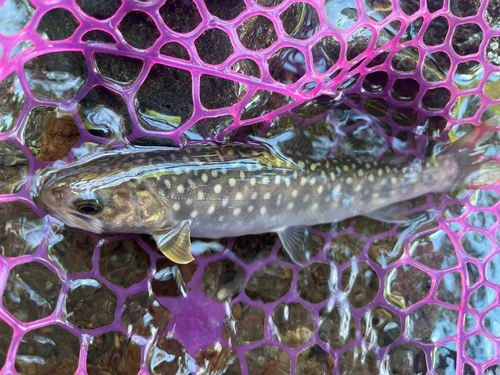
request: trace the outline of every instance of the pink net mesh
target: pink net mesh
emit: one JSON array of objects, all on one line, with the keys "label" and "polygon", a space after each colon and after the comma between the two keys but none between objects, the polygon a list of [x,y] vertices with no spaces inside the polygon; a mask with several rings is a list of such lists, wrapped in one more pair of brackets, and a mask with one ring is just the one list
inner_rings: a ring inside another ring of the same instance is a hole
[{"label": "pink net mesh", "polygon": [[[237,0],[98,1],[0,0],[0,295],[0,374],[416,374],[500,374],[498,339],[500,335],[498,228],[498,186],[446,195],[432,194],[413,201],[414,219],[410,226],[397,226],[362,218],[314,228],[316,256],[305,269],[290,263],[274,234],[217,241],[193,240],[193,249],[200,254],[192,264],[178,267],[162,257],[148,237],[132,235],[101,238],[73,229],[56,227],[31,200],[28,184],[18,185],[21,178],[64,156],[85,143],[127,140],[137,144],[171,144],[203,139],[236,139],[247,135],[274,136],[301,122],[322,142],[333,142],[338,156],[354,156],[366,162],[399,154],[427,155],[444,141],[457,139],[472,127],[500,112],[500,2],[467,0],[328,0],[324,1]],[[498,155],[500,139],[494,138],[487,151]]]}]

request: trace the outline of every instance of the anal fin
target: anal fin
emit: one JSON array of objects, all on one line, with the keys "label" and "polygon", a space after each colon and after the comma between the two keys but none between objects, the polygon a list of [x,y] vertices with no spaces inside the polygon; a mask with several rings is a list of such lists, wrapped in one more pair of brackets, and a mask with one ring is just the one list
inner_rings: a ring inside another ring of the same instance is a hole
[{"label": "anal fin", "polygon": [[294,262],[299,265],[303,265],[311,259],[311,236],[308,228],[300,226],[294,226],[283,229],[277,232],[281,242],[285,250]]},{"label": "anal fin", "polygon": [[363,215],[364,216],[374,220],[380,221],[388,223],[392,223],[396,224],[405,222],[409,220],[409,216],[408,212],[411,208],[411,201],[402,201],[376,210]]},{"label": "anal fin", "polygon": [[185,264],[194,260],[194,259],[191,253],[190,228],[190,220],[185,220],[180,222],[178,226],[165,231],[157,232],[153,233],[153,236],[160,250],[164,255],[175,263]]}]

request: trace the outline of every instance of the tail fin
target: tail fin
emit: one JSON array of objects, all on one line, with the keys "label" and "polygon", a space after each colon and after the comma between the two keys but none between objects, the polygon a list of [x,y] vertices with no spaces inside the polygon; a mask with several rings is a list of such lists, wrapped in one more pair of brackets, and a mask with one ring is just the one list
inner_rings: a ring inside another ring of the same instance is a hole
[{"label": "tail fin", "polygon": [[454,182],[454,189],[473,188],[489,185],[495,185],[500,182],[500,164],[497,155],[488,155],[489,146],[486,142],[493,136],[500,131],[500,117],[494,117],[476,127],[464,136],[444,149],[437,157],[452,157],[458,165],[460,173],[458,180]]}]

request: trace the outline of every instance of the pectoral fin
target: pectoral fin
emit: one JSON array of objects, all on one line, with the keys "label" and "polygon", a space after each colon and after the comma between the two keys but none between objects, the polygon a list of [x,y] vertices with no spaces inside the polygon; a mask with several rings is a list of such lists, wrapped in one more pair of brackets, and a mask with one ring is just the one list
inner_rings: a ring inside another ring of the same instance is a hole
[{"label": "pectoral fin", "polygon": [[181,221],[178,226],[165,231],[153,233],[153,236],[159,248],[163,254],[175,263],[185,264],[194,260],[194,259],[191,253],[190,228],[190,220]]},{"label": "pectoral fin", "polygon": [[293,261],[297,264],[303,265],[311,259],[311,236],[308,228],[299,226],[295,226],[293,227],[289,227],[282,230],[278,231],[278,235],[285,250]]}]

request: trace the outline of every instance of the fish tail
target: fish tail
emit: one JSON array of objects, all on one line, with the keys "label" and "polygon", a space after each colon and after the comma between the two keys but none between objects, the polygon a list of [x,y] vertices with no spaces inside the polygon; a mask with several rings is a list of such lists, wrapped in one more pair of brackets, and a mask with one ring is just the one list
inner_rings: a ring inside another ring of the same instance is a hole
[{"label": "fish tail", "polygon": [[474,188],[491,185],[497,185],[500,181],[500,164],[497,155],[492,155],[488,153],[489,148],[488,140],[500,131],[500,117],[494,117],[476,127],[464,136],[444,149],[437,157],[451,157],[457,165],[459,174],[457,179],[454,183],[453,189]]}]

